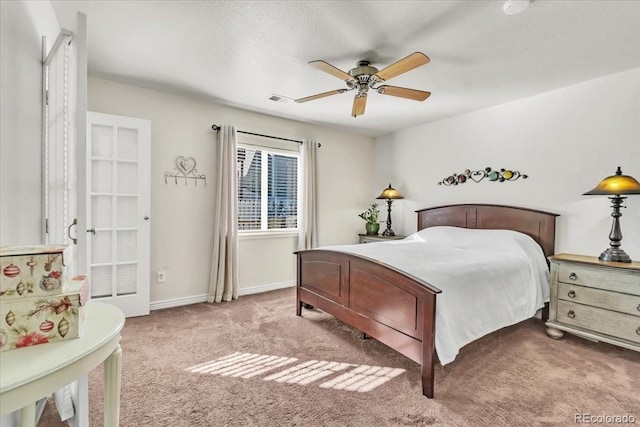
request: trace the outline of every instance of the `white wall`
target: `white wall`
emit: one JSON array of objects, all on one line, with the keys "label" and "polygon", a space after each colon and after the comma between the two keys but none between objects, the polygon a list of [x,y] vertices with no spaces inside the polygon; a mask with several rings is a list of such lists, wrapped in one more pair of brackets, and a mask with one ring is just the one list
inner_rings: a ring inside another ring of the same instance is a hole
[{"label": "white wall", "polygon": [[[212,249],[212,224],[214,176],[213,148],[215,135],[211,128],[212,124],[232,124],[243,130],[295,139],[312,138],[322,144],[318,154],[319,240],[320,245],[355,243],[359,232],[364,229],[362,220],[357,217],[375,195],[371,193],[370,178],[373,173],[374,146],[372,138],[222,106],[205,100],[143,88],[96,78],[89,78],[88,110],[113,114],[151,119],[151,294],[152,308],[170,306],[177,301],[188,302],[202,299],[208,288]],[[292,284],[295,279],[295,257],[291,254],[296,248],[296,237],[289,236],[270,239],[240,239],[240,292],[247,293]],[[164,183],[164,173],[173,170],[176,156],[194,156],[199,172],[207,175],[207,186]],[[156,273],[159,269],[167,272],[167,283],[156,284]]]},{"label": "white wall", "polygon": [[[377,180],[371,191],[380,189],[390,180],[407,198],[394,203],[393,227],[395,232],[408,233],[416,230],[416,209],[452,203],[482,202],[523,206],[558,213],[556,241],[556,253],[565,252],[598,256],[609,244],[608,236],[612,221],[609,201],[604,196],[581,196],[603,178],[614,173],[618,165],[625,173],[640,180],[640,67],[631,70],[514,102],[408,129],[375,140]],[[453,173],[462,173],[465,169],[478,170],[486,167],[512,169],[527,174],[530,178],[509,182],[493,182],[467,183],[456,186],[437,186],[437,182]],[[622,247],[634,260],[640,260],[640,196],[629,196],[621,221],[623,236]]]},{"label": "white wall", "polygon": [[42,79],[42,36],[46,36],[50,47],[60,31],[51,3],[38,1],[1,1],[0,6],[0,210],[0,246],[32,244],[41,242],[41,129],[42,107],[41,103]]}]

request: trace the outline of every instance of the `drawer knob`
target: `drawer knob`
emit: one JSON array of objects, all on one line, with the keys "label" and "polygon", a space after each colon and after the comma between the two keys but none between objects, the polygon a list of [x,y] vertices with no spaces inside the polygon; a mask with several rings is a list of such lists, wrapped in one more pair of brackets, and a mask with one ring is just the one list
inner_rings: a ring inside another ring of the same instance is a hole
[{"label": "drawer knob", "polygon": [[[576,294],[574,290],[570,290],[568,293],[568,297],[573,298],[575,298]],[[639,305],[639,309],[640,311],[640,307]]]},{"label": "drawer knob", "polygon": [[572,319],[575,318],[575,312],[572,310],[570,310],[567,314],[568,317]]},{"label": "drawer knob", "polygon": [[569,275],[569,279],[574,281],[577,280],[577,274],[575,272],[571,272]]},{"label": "drawer knob", "polygon": [[636,332],[639,336],[640,334],[640,328],[639,326],[636,330]]},{"label": "drawer knob", "polygon": [[640,304],[638,304],[637,309],[640,313]]}]

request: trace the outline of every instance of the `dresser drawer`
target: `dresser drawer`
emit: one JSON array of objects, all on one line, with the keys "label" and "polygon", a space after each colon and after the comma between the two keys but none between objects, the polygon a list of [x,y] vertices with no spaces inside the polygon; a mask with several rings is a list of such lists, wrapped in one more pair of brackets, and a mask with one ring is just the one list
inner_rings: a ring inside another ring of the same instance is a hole
[{"label": "dresser drawer", "polygon": [[565,324],[579,327],[637,343],[640,343],[640,317],[616,312],[566,301],[559,300],[557,307],[557,321]]},{"label": "dresser drawer", "polygon": [[636,270],[627,270],[619,268],[595,267],[590,267],[577,264],[567,263],[563,263],[558,265],[558,281],[566,283],[579,285],[596,288],[603,288],[608,290],[640,296],[640,271]]},{"label": "dresser drawer", "polygon": [[627,294],[613,292],[592,288],[562,283],[558,283],[558,299],[607,309],[638,316],[640,317],[640,296],[636,296]]}]

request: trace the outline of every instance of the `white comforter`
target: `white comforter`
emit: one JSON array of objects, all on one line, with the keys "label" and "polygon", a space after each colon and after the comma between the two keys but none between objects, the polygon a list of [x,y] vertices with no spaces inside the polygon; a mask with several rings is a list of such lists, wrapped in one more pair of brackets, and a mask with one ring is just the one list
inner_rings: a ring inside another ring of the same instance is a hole
[{"label": "white comforter", "polygon": [[463,346],[489,333],[532,317],[549,299],[549,273],[542,249],[533,239],[524,234],[507,230],[474,230],[451,227],[431,227],[416,233],[402,240],[356,245],[334,246],[319,248],[362,255],[392,265],[429,283],[443,292],[437,296],[435,345],[438,357],[442,365],[452,362]]}]

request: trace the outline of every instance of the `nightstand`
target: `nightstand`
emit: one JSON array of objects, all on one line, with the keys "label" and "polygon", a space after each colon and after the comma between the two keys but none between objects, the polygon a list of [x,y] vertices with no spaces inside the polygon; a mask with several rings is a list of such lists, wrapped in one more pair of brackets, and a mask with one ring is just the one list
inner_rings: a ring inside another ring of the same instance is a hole
[{"label": "nightstand", "polygon": [[383,241],[400,240],[405,238],[407,236],[398,235],[394,236],[372,235],[363,234],[359,234],[359,244],[366,243],[379,242]]},{"label": "nightstand", "polygon": [[557,339],[561,338],[564,331],[592,340],[605,342],[640,352],[640,262],[625,263],[617,262],[604,262],[595,257],[565,254],[559,254],[549,258],[551,265],[551,288],[549,318],[546,324],[548,328],[547,332],[550,337]]}]

